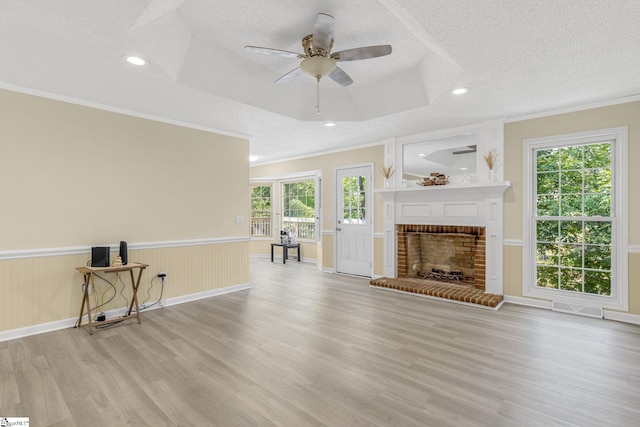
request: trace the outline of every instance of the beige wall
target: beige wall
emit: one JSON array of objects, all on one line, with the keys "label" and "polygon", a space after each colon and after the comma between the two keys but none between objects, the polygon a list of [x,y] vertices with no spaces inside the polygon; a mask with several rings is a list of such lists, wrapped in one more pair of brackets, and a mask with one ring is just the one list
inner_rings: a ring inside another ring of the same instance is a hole
[{"label": "beige wall", "polygon": [[235,225],[235,215],[247,215],[250,206],[245,193],[248,177],[248,141],[240,139],[7,91],[0,91],[0,144],[2,152],[0,156],[0,191],[3,197],[2,220],[0,224],[0,250],[107,244],[124,240],[136,242],[248,235],[248,222]]},{"label": "beige wall", "polygon": [[[248,241],[233,238],[248,238],[249,201],[246,190],[249,182],[248,141],[235,138],[4,90],[0,90],[0,192],[2,199],[0,230],[0,296],[0,331],[66,319],[78,313],[81,277],[74,269],[90,259],[88,252],[78,255],[56,255],[59,249],[117,244],[122,239],[132,246],[145,242],[150,249],[131,251],[130,259],[151,264],[143,279],[148,281],[160,270],[168,273],[166,294],[168,298],[229,286],[248,283]],[[174,242],[209,239],[208,243],[187,248],[154,246],[153,242]],[[50,256],[41,256],[43,248],[52,248]],[[244,216],[243,224],[236,224],[236,215]]]},{"label": "beige wall", "polygon": [[[276,177],[300,172],[320,170],[322,175],[322,204],[323,210],[322,229],[328,231],[335,230],[335,223],[329,220],[329,214],[335,214],[335,167],[374,163],[374,188],[383,188],[383,178],[379,171],[384,161],[384,149],[383,145],[369,147],[281,162],[250,167],[250,178],[259,178]],[[333,269],[334,258],[333,235],[324,233],[322,237],[321,244],[317,249],[315,256],[321,267],[327,269]],[[374,197],[374,232],[382,232],[383,228],[382,209],[382,199],[377,193]],[[251,254],[262,254],[269,253],[269,246],[272,241],[253,240],[251,246]],[[382,257],[374,253],[374,272],[382,271],[382,265],[377,266]],[[303,258],[311,258],[310,252],[306,252],[303,247]],[[382,245],[374,244],[374,252]]]},{"label": "beige wall", "polygon": [[[640,245],[640,192],[638,192],[636,183],[640,182],[640,170],[637,166],[640,162],[640,102],[632,102],[581,111],[509,123],[505,124],[505,179],[511,181],[512,187],[505,194],[505,239],[522,240],[523,154],[523,140],[533,138],[624,126],[628,126],[629,146],[628,170],[629,174],[629,245]],[[508,245],[505,249],[505,291],[507,295],[522,296],[522,271],[521,248]],[[629,282],[630,312],[634,314],[640,314],[640,275],[634,266],[640,259],[639,254],[630,254]]]}]

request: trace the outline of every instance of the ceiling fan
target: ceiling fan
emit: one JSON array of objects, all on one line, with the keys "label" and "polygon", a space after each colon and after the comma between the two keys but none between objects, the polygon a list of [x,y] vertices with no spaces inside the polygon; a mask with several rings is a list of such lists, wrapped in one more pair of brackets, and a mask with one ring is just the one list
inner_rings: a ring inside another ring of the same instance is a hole
[{"label": "ceiling fan", "polygon": [[301,40],[304,53],[299,53],[277,49],[254,46],[244,46],[247,50],[259,53],[298,59],[302,60],[299,66],[277,79],[274,83],[286,83],[304,72],[317,80],[318,86],[318,115],[319,113],[319,83],[321,78],[327,75],[334,81],[343,86],[347,86],[353,83],[351,77],[335,64],[341,62],[374,58],[391,54],[392,49],[391,45],[380,45],[355,48],[332,53],[334,19],[330,14],[319,13],[316,20],[313,34],[308,35]]}]

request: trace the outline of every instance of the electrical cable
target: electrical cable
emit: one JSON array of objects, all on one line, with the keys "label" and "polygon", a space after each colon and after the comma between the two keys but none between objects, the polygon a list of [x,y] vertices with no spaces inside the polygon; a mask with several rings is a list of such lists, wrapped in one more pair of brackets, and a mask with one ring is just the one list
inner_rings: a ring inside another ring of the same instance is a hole
[{"label": "electrical cable", "polygon": [[164,282],[165,282],[164,278],[161,278],[161,286],[160,295],[158,299],[156,301],[149,305],[145,305],[146,301],[150,299],[151,295],[150,296],[151,289],[153,286],[153,280],[157,278],[157,276],[153,278],[152,278],[150,282],[150,287],[148,291],[149,298],[146,299],[140,307],[141,312],[160,303],[161,302],[164,290]]}]

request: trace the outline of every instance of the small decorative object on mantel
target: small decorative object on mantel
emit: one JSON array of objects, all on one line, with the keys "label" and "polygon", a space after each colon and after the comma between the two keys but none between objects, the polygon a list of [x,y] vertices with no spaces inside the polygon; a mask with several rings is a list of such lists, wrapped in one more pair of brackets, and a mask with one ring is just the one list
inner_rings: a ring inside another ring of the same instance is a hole
[{"label": "small decorative object on mantel", "polygon": [[384,187],[387,188],[391,187],[391,178],[393,175],[395,171],[392,165],[386,165],[381,168],[381,172],[384,178]]},{"label": "small decorative object on mantel", "polygon": [[491,148],[487,153],[483,155],[484,160],[489,170],[489,181],[496,181],[497,175],[495,169],[498,156],[497,148]]},{"label": "small decorative object on mantel", "polygon": [[441,185],[445,185],[449,183],[448,177],[443,174],[437,173],[431,173],[429,177],[425,177],[420,181],[418,181],[418,185],[425,186]]},{"label": "small decorative object on mantel", "polygon": [[114,261],[113,260],[112,266],[115,267],[121,267],[123,265],[122,262],[122,258],[119,256],[118,255]]}]

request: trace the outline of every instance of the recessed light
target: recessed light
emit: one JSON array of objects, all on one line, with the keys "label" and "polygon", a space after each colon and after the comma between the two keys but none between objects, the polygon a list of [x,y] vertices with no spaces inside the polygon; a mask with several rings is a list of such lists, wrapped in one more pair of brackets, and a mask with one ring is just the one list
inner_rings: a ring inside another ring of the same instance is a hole
[{"label": "recessed light", "polygon": [[466,170],[469,168],[465,167],[461,167],[460,170]]},{"label": "recessed light", "polygon": [[425,153],[421,153],[417,155],[420,157],[424,157],[427,155]]},{"label": "recessed light", "polygon": [[130,64],[138,66],[142,66],[147,64],[148,62],[147,60],[141,57],[133,55],[126,55],[122,58]]},{"label": "recessed light", "polygon": [[333,122],[325,122],[323,125],[326,127],[333,127],[337,125],[337,123]]},{"label": "recessed light", "polygon": [[254,162],[258,160],[258,156],[254,155],[250,155],[249,157],[249,161],[252,162]]},{"label": "recessed light", "polygon": [[451,91],[451,93],[455,95],[459,95],[467,93],[469,90],[469,88],[463,87],[459,87],[461,88],[457,88]]}]

